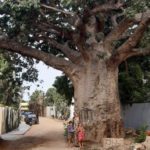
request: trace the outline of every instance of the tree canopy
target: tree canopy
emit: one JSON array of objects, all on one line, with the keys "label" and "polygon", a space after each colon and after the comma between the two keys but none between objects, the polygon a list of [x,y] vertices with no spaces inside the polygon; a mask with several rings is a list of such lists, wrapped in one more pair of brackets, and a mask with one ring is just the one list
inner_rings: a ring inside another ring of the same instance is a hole
[{"label": "tree canopy", "polygon": [[[150,29],[149,25],[150,19],[150,1],[146,0],[142,1],[138,0],[124,0],[120,1],[114,0],[99,0],[101,1],[94,0],[82,1],[76,0],[37,0],[31,1],[33,0],[6,0],[4,1],[0,0],[0,46],[2,49],[6,49],[13,52],[17,52],[28,57],[21,57],[17,54],[13,54],[13,60],[16,64],[15,69],[19,72],[23,71],[22,66],[29,69],[21,75],[16,76],[20,83],[22,83],[21,77],[26,80],[31,81],[37,80],[37,72],[33,67],[34,61],[31,57],[35,58],[38,60],[42,60],[47,64],[63,71],[70,77],[70,71],[73,72],[74,65],[82,64],[83,63],[82,59],[86,61],[86,60],[90,59],[90,56],[96,47],[92,44],[99,44],[103,43],[103,46],[113,53],[111,56],[107,55],[107,57],[112,57],[120,63],[129,57],[139,55],[149,54],[150,52],[149,44],[150,38]],[[61,79],[57,78],[54,84],[57,89],[61,94],[61,88],[58,87],[58,83],[62,83]],[[96,54],[100,59],[105,58],[107,52],[102,51],[102,52]],[[65,97],[71,100],[72,91],[68,96]],[[132,82],[132,78],[128,78],[126,82]],[[134,70],[134,66],[130,68]],[[122,90],[128,93],[125,89]],[[135,95],[138,95],[137,90]],[[124,74],[121,75],[123,78]]]},{"label": "tree canopy", "polygon": [[[92,44],[101,44],[103,41],[103,46],[113,53],[112,57],[120,63],[129,57],[136,55],[150,54],[149,42],[150,40],[150,29],[149,25],[150,11],[150,4],[149,0],[139,1],[141,0],[124,0],[120,1],[114,0],[86,0],[88,1],[82,0],[57,0],[21,0],[6,0],[4,1],[0,0],[0,47],[30,57],[21,57],[17,54],[13,54],[14,60],[16,64],[15,69],[19,72],[23,71],[22,67],[26,67],[27,71],[17,78],[21,84],[22,83],[21,78],[30,81],[37,80],[37,71],[33,67],[34,61],[31,57],[44,61],[47,64],[63,71],[70,77],[70,71],[73,72],[74,65],[78,65],[83,63],[82,59],[86,61],[90,58],[91,53],[96,49]],[[57,78],[54,84],[60,94],[62,89],[62,88],[57,85],[62,82],[60,78]],[[96,54],[100,59],[105,58],[107,52],[104,51]],[[72,91],[70,94],[65,93],[67,99],[71,100]],[[131,78],[125,82],[131,82]],[[107,57],[111,57],[108,54]]]},{"label": "tree canopy", "polygon": [[[45,63],[63,71],[67,74],[72,65],[81,62],[81,56],[85,60],[89,59],[90,49],[94,50],[96,48],[92,48],[92,44],[97,43],[101,44],[102,40],[104,46],[111,51],[113,51],[113,56],[117,56],[114,59],[118,59],[118,63],[123,60],[131,56],[145,54],[149,53],[149,45],[150,30],[148,26],[149,24],[150,9],[150,4],[149,0],[139,1],[141,0],[124,0],[120,1],[112,0],[106,1],[108,0],[91,0],[85,1],[71,0],[67,1],[63,0],[40,0],[42,1],[36,0],[33,1],[29,0],[17,0],[13,1],[9,0],[0,1],[0,40],[0,47],[2,48],[44,61]],[[100,58],[104,58],[106,55],[105,51],[97,54]],[[128,51],[130,54],[125,54],[124,51]],[[50,53],[46,56],[43,52]],[[61,58],[65,56],[65,60]]]}]

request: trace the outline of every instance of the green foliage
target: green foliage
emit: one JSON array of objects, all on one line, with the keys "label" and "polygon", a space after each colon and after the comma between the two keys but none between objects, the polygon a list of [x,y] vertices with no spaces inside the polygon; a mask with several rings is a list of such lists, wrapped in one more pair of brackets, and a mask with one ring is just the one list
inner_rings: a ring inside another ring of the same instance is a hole
[{"label": "green foliage", "polygon": [[45,104],[46,106],[50,106],[54,104],[54,99],[56,92],[57,91],[53,88],[49,88],[46,93]]},{"label": "green foliage", "polygon": [[[38,14],[39,5],[39,1],[37,0],[23,0],[17,1],[5,0],[2,2],[0,2],[1,3],[0,8],[0,14],[2,15],[0,18],[0,26],[6,31],[6,35],[4,36],[8,36],[11,38],[16,36],[19,42],[27,42],[28,38],[27,40],[26,34],[28,33],[28,29],[30,29],[31,22],[34,21],[34,18],[37,18]],[[3,32],[1,29],[0,30],[0,32]],[[18,36],[15,35],[19,34],[18,35]]]},{"label": "green foliage", "polygon": [[149,26],[142,39],[139,44],[140,47],[143,47],[150,46],[150,41],[149,43],[150,39],[150,26]]},{"label": "green foliage", "polygon": [[119,89],[121,101],[123,103],[134,103],[145,102],[149,101],[150,82],[149,70],[150,62],[150,57],[148,56],[146,56],[142,58],[133,58],[128,60],[126,66],[124,62],[120,67],[119,80]]},{"label": "green foliage", "polygon": [[140,128],[139,128],[137,132],[138,132],[138,136],[135,138],[135,142],[138,143],[144,142],[146,138],[146,131],[148,127],[149,126],[145,125],[143,126]]},{"label": "green foliage", "polygon": [[7,53],[1,50],[0,51],[0,103],[11,106],[19,107],[19,102],[21,98],[23,88],[27,88],[26,87],[22,87],[23,81],[27,81],[31,82],[33,81],[37,81],[38,75],[38,74],[37,70],[33,68],[34,61],[32,60],[34,59],[20,57],[20,55],[16,54]]},{"label": "green foliage", "polygon": [[21,94],[21,86],[17,80],[16,80],[15,76],[16,74],[14,68],[13,70],[13,66],[9,60],[9,56],[5,55],[1,53],[0,54],[0,103],[6,105],[10,106],[19,107],[19,103]]},{"label": "green foliage", "polygon": [[[88,9],[91,9],[100,4],[103,4],[109,1],[104,0],[58,0],[60,1],[52,0],[40,0],[3,0],[5,1],[0,0],[0,36],[9,38],[24,45],[24,46],[28,46],[47,53],[49,54],[53,54],[58,57],[64,57],[65,55],[59,50],[49,45],[47,38],[54,40],[63,45],[68,42],[69,47],[73,49],[78,51],[76,47],[78,47],[75,42],[71,43],[71,36],[65,36],[66,31],[71,32],[75,31],[74,30],[72,23],[67,15],[62,13],[41,7],[41,3],[43,4],[47,4],[55,8],[65,11],[69,11],[78,14],[83,22],[84,24],[83,15],[84,13],[88,12]],[[126,101],[131,102],[141,102],[147,99],[149,91],[150,85],[149,72],[142,63],[148,63],[147,68],[150,61],[144,62],[145,57],[142,59],[137,65],[134,61],[129,64],[129,69],[128,73],[127,73],[124,65],[120,66],[121,70],[119,76],[119,83],[121,100],[124,102]],[[124,8],[120,10],[112,10],[111,12],[104,15],[101,14],[104,20],[104,29],[102,32],[104,37],[109,34],[113,27],[111,20],[112,15],[117,15],[124,14],[117,19],[118,24],[124,17],[133,17],[137,13],[143,12],[150,7],[150,0],[123,0],[124,4]],[[37,80],[37,70],[33,68],[34,61],[30,58],[23,58],[18,55],[14,54],[13,58],[14,64],[17,64],[14,68],[16,73],[17,84],[22,84],[23,80],[32,81]],[[54,84],[57,90],[60,94],[64,94],[69,105],[73,94],[73,88],[66,76],[55,79],[57,80]],[[137,47],[144,47],[149,44],[150,36],[150,28],[148,28],[142,40]],[[114,41],[115,48],[119,47],[126,39],[118,41]],[[2,72],[7,72],[3,74],[10,75],[5,68],[7,64],[3,64]],[[133,32],[134,28],[129,28],[129,37]],[[24,70],[23,67],[27,69],[20,76],[20,72]],[[39,40],[39,39],[43,34],[44,40]],[[80,32],[77,28],[76,33]],[[95,17],[99,16],[99,14],[96,14]],[[103,54],[100,58],[104,57]],[[42,28],[38,27],[42,25]],[[145,83],[143,82],[145,79]]]},{"label": "green foliage", "polygon": [[64,96],[58,93],[55,88],[49,88],[46,93],[46,96],[44,102],[46,106],[53,106],[53,104],[56,108],[56,112],[57,111],[63,114],[67,111],[68,107],[67,109],[67,104]]},{"label": "green foliage", "polygon": [[63,75],[61,76],[56,77],[56,78],[53,85],[57,90],[57,92],[61,94],[62,95],[64,95],[66,100],[67,100],[67,104],[70,105],[73,97],[74,92],[72,91],[74,91],[73,86],[71,82],[68,78],[67,76]]},{"label": "green foliage", "polygon": [[44,98],[44,92],[40,90],[35,90],[30,97],[30,101],[32,102],[36,102],[41,101],[39,100]]},{"label": "green foliage", "polygon": [[132,17],[136,14],[142,12],[143,12],[149,8],[150,8],[150,1],[148,0],[142,0],[144,1],[138,0],[127,0],[127,4],[128,6],[126,10],[126,12],[127,16]]},{"label": "green foliage", "polygon": [[[41,0],[43,1],[37,0],[16,0],[14,1],[10,0],[6,0],[4,1],[0,1],[0,15],[1,13],[0,20],[0,33],[4,34],[5,36],[9,36],[9,38],[12,38],[19,42],[20,42],[26,45],[29,45],[36,48],[48,53],[51,53],[58,56],[63,56],[63,54],[59,55],[56,54],[61,54],[59,50],[52,47],[50,48],[47,41],[39,42],[36,38],[36,36],[42,33],[42,29],[37,27],[39,24],[44,25],[40,23],[52,23],[55,27],[59,27],[63,31],[67,31],[67,30],[71,31],[73,30],[71,22],[67,15],[62,15],[61,13],[50,10],[44,9],[42,14],[41,11],[41,4],[46,4],[59,9],[72,12],[79,14],[82,16],[84,12],[84,10],[91,9],[100,4],[108,3],[108,1],[104,0],[58,0],[60,1],[52,0]],[[105,24],[104,31],[105,35],[109,33],[112,28],[111,20],[109,15],[122,13],[123,14],[130,17],[149,8],[150,8],[150,4],[149,0],[123,0],[123,2],[125,2],[123,11],[114,11],[114,10],[109,14],[105,15],[105,17],[101,14],[105,20]],[[45,35],[54,37],[54,39],[60,43],[64,43],[68,40],[70,43],[70,39],[66,39],[65,36],[61,35],[62,34],[57,35],[50,32],[49,28],[48,28],[44,26],[45,30]],[[145,37],[146,38],[148,42],[149,37],[145,35]],[[119,18],[118,22],[122,20],[124,18]],[[72,45],[74,44],[69,44]]]}]

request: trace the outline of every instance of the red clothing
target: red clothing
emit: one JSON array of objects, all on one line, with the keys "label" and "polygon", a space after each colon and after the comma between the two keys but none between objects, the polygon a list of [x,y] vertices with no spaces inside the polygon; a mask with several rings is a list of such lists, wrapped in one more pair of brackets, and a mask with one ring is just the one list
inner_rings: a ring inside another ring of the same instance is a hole
[{"label": "red clothing", "polygon": [[85,136],[84,131],[80,130],[78,133],[78,140],[79,142],[84,140]]}]

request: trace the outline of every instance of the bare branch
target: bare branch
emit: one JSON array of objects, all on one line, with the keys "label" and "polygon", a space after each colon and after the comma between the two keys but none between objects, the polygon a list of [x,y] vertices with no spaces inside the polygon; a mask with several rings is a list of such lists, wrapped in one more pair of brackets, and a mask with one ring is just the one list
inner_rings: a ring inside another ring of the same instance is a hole
[{"label": "bare branch", "polygon": [[112,46],[113,48],[112,44],[115,40],[119,40],[118,39],[129,27],[130,26],[133,24],[133,20],[131,19],[126,19],[128,18],[124,19],[121,23],[120,21],[120,25],[119,23],[118,26],[116,26],[106,38],[105,37],[104,44],[105,48],[109,51],[112,51]]},{"label": "bare branch", "polygon": [[94,14],[95,14],[99,12],[108,12],[108,11],[121,9],[121,8],[123,5],[124,4],[119,2],[115,4],[106,4],[100,5],[96,7],[89,13]]},{"label": "bare branch", "polygon": [[53,10],[59,12],[60,12],[67,15],[74,16],[74,13],[61,10],[51,6],[48,6],[44,4],[42,4],[41,7],[42,7]]},{"label": "bare branch", "polygon": [[117,18],[124,15],[124,13],[119,13],[121,14],[116,14],[112,16],[111,15],[111,19],[113,27],[116,27],[118,25],[117,20]]},{"label": "bare branch", "polygon": [[112,20],[113,27],[116,27],[118,24],[116,20],[117,19],[117,15],[115,15],[111,17],[111,22]]},{"label": "bare branch", "polygon": [[133,56],[137,56],[146,55],[150,55],[150,47],[145,47],[147,48],[136,48],[132,49],[128,55],[127,55],[126,59]]},{"label": "bare branch", "polygon": [[147,48],[134,48],[130,50],[115,56],[115,60],[116,59],[118,64],[119,64],[124,61],[128,58],[135,56],[150,55],[150,47],[145,47]]},{"label": "bare branch", "polygon": [[1,49],[5,49],[9,51],[18,53],[24,56],[26,56],[34,58],[38,60],[40,60],[44,62],[46,64],[62,71],[67,72],[65,71],[71,69],[73,64],[69,61],[64,60],[63,58],[59,58],[51,54],[46,53],[30,47],[24,46],[11,40],[0,40],[0,47]]},{"label": "bare branch", "polygon": [[131,26],[135,23],[139,23],[140,22],[146,18],[148,19],[150,16],[150,10],[145,11],[147,12],[136,14],[134,18],[128,19],[130,18],[126,18],[118,24],[119,25],[115,27],[108,35],[105,39],[104,41],[104,45],[107,50],[111,52],[113,48],[113,42],[119,40],[123,33]]}]

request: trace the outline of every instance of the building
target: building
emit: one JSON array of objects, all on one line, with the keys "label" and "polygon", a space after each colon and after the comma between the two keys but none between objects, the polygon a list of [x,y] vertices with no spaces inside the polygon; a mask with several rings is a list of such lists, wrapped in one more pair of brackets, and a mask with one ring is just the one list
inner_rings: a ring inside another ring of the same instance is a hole
[{"label": "building", "polygon": [[28,111],[29,111],[29,103],[27,102],[21,102],[20,105],[20,110],[21,112]]}]

